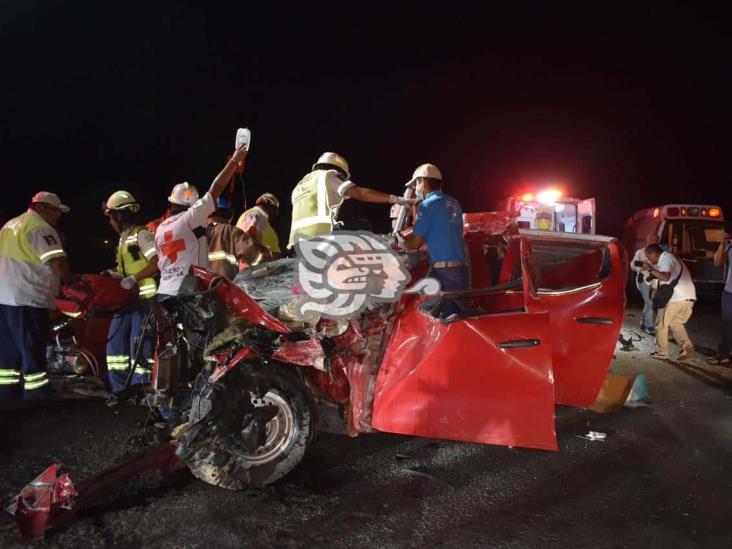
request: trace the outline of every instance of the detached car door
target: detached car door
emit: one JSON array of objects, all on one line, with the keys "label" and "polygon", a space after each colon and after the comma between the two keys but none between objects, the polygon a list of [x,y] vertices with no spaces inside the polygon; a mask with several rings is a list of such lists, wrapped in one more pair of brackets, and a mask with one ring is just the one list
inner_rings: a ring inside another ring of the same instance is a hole
[{"label": "detached car door", "polygon": [[414,298],[396,323],[376,380],[372,425],[379,431],[445,439],[552,450],[557,449],[554,425],[554,397],[549,316],[536,297],[533,272],[528,264],[528,242],[521,240],[521,285],[518,292],[471,291],[471,299],[484,299],[485,313],[445,325],[417,308],[423,298]]}]

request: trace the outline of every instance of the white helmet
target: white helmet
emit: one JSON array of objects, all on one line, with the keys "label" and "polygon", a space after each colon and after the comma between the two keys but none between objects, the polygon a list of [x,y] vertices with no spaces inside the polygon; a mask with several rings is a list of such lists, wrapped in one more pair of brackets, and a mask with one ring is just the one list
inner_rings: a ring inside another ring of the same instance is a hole
[{"label": "white helmet", "polygon": [[171,195],[167,198],[170,203],[182,206],[191,206],[198,200],[199,196],[198,192],[195,186],[191,185],[187,182],[183,182],[175,185],[172,190]]},{"label": "white helmet", "polygon": [[323,165],[328,165],[337,168],[344,173],[347,179],[350,178],[350,172],[348,163],[344,157],[336,153],[330,152],[324,152],[319,158],[312,168],[314,170],[323,168]]},{"label": "white helmet", "polygon": [[137,213],[140,209],[140,205],[131,193],[121,190],[113,193],[106,202],[104,212],[107,216],[112,211],[130,210],[133,213]]}]

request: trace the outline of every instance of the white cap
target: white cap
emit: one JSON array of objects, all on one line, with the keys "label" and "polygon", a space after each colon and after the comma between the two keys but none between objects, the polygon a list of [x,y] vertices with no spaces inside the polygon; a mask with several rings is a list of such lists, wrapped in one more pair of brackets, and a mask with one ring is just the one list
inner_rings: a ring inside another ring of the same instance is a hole
[{"label": "white cap", "polygon": [[440,171],[436,166],[432,164],[427,163],[421,165],[414,171],[412,179],[404,186],[410,187],[416,182],[417,178],[421,177],[435,179],[441,181],[443,180],[442,175]]},{"label": "white cap", "polygon": [[199,196],[198,192],[195,186],[191,185],[187,182],[183,182],[175,185],[172,190],[171,194],[168,198],[168,202],[182,206],[191,206],[198,200]]},{"label": "white cap", "polygon": [[40,191],[34,195],[31,202],[34,203],[41,203],[49,205],[59,210],[64,213],[68,213],[71,208],[63,204],[62,203],[58,195],[54,193],[44,191]]}]

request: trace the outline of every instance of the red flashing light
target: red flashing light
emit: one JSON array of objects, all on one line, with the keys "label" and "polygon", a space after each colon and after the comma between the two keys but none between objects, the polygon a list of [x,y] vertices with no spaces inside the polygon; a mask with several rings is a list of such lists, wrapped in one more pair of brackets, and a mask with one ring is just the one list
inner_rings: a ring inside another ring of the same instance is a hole
[{"label": "red flashing light", "polygon": [[653,212],[653,218],[658,218],[660,214],[660,210],[659,208],[655,208]]},{"label": "red flashing light", "polygon": [[686,208],[681,208],[681,214],[682,216],[686,216],[687,215],[687,211]]},{"label": "red flashing light", "polygon": [[701,211],[701,215],[706,217],[708,212],[706,208],[702,208]]},{"label": "red flashing light", "polygon": [[709,217],[720,217],[721,215],[721,210],[718,208],[710,208],[708,213]]},{"label": "red flashing light", "polygon": [[522,195],[521,200],[524,202],[530,202],[534,199],[534,195],[531,193],[526,193]]}]

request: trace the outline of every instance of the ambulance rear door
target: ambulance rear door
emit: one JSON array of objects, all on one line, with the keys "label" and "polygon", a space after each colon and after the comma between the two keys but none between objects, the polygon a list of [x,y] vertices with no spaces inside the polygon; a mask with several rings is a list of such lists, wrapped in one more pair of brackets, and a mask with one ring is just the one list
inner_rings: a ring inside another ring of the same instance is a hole
[{"label": "ambulance rear door", "polygon": [[578,232],[588,234],[596,234],[596,207],[595,198],[589,198],[578,202]]}]

